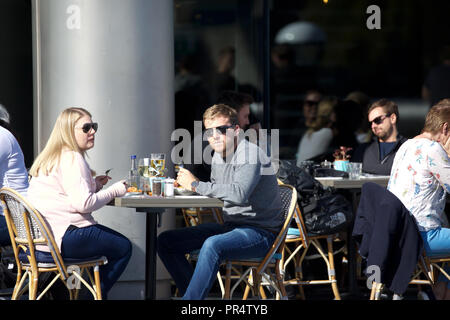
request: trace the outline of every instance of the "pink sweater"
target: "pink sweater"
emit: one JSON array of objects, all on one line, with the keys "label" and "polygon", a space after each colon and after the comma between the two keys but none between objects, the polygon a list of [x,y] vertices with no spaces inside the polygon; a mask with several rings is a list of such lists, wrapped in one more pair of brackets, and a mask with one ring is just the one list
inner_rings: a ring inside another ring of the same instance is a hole
[{"label": "pink sweater", "polygon": [[[79,227],[89,226],[97,223],[92,216],[92,212],[102,207],[111,201],[115,197],[124,195],[126,192],[126,186],[121,182],[117,182],[104,190],[100,190],[103,186],[97,185],[91,174],[89,166],[81,154],[71,151],[64,151],[61,156],[59,167],[56,167],[48,176],[40,175],[31,179],[27,195],[27,198],[30,202],[42,215],[53,233],[56,243],[61,251],[61,246],[62,238],[69,225],[73,225]],[[37,250],[49,251],[48,246],[38,246]]]}]

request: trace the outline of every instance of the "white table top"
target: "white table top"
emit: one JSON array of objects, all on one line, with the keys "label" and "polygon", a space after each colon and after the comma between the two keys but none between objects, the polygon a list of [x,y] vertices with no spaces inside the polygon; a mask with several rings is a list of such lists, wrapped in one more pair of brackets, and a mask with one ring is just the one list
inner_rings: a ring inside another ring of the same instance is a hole
[{"label": "white table top", "polygon": [[365,174],[358,179],[353,179],[337,177],[316,177],[315,179],[319,181],[323,186],[328,187],[333,187],[339,189],[360,189],[364,183],[369,182],[376,183],[385,187],[387,187],[390,176],[373,175]]},{"label": "white table top", "polygon": [[176,208],[199,207],[205,207],[214,208],[223,207],[223,201],[216,198],[212,198],[204,196],[196,195],[185,196],[163,197],[151,197],[149,196],[139,195],[137,196],[133,196],[119,197],[114,199],[114,205],[118,207],[141,208]]}]

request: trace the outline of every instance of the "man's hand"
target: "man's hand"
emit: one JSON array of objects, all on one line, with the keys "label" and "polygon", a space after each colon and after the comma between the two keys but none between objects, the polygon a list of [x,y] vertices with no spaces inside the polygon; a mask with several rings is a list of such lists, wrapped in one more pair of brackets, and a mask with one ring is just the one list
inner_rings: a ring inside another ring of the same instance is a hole
[{"label": "man's hand", "polygon": [[178,173],[176,181],[182,187],[190,191],[194,191],[196,190],[192,190],[191,183],[195,181],[196,181],[200,180],[194,176],[190,171],[184,168],[180,168],[180,170]]}]

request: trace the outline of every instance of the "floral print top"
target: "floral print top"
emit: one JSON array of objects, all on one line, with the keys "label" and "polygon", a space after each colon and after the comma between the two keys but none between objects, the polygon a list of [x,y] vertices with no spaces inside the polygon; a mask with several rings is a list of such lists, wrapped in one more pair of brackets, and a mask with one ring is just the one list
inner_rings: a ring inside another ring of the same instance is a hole
[{"label": "floral print top", "polygon": [[442,226],[446,224],[446,219],[444,216],[444,211],[446,200],[446,193],[450,193],[450,160],[446,152],[439,143],[425,138],[409,139],[401,146],[397,152],[394,160],[388,185],[388,189],[400,199],[405,206],[415,218],[418,225],[419,231],[428,231]]}]

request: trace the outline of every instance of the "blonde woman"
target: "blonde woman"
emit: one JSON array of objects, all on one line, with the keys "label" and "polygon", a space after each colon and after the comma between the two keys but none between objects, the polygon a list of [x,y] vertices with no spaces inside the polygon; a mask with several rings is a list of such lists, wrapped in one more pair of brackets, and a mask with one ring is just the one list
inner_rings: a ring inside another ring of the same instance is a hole
[{"label": "blonde woman", "polygon": [[[86,151],[94,147],[95,136],[99,124],[92,122],[91,114],[83,108],[68,108],[59,115],[49,139],[45,147],[35,160],[30,170],[31,179],[27,197],[40,212],[52,230],[55,240],[64,258],[85,258],[103,256],[107,257],[109,263],[101,267],[101,281],[103,298],[106,298],[108,292],[124,270],[131,256],[131,243],[126,237],[111,229],[97,223],[92,216],[92,212],[104,206],[115,197],[124,195],[126,191],[125,181],[120,181],[107,188],[103,188],[110,178],[106,176],[92,177],[96,174],[89,166],[85,159]],[[47,247],[39,247],[39,256],[45,259],[49,251]]]},{"label": "blonde woman", "polygon": [[333,132],[331,128],[332,125],[335,120],[334,108],[339,100],[335,97],[326,97],[320,101],[318,107],[316,120],[312,123],[310,127],[303,136],[299,144],[296,156],[297,160],[297,165],[300,165],[302,161],[314,158],[328,151],[328,148],[333,138]]}]

